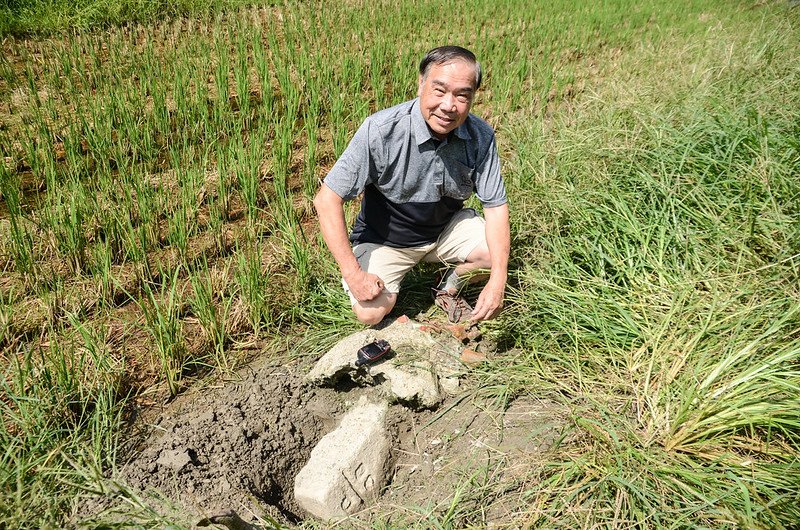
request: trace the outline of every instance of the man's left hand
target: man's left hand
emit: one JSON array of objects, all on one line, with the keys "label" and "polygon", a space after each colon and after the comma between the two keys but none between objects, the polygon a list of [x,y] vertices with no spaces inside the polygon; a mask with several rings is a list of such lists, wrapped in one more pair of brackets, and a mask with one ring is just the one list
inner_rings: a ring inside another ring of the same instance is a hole
[{"label": "man's left hand", "polygon": [[481,292],[474,308],[470,315],[470,321],[490,320],[497,316],[502,308],[503,304],[505,285],[503,284],[496,285],[490,280],[485,286]]}]

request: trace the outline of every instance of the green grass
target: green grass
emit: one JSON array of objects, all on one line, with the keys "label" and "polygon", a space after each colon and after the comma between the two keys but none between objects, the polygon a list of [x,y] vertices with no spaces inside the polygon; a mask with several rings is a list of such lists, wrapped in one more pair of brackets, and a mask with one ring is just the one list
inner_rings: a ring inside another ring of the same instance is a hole
[{"label": "green grass", "polygon": [[[557,401],[572,412],[561,442],[511,479],[498,470],[477,470],[436,510],[411,520],[368,521],[376,527],[487,525],[487,508],[501,496],[518,498],[513,527],[791,528],[799,518],[800,407],[800,79],[797,10],[781,2],[612,2],[599,6],[472,0],[464,2],[293,2],[232,10],[240,3],[14,2],[0,9],[0,35],[8,35],[0,60],[0,344],[4,370],[0,385],[0,527],[54,527],[74,524],[75,496],[112,495],[124,510],[85,523],[91,527],[128,518],[132,526],[160,528],[168,524],[141,495],[102,477],[113,466],[122,414],[130,400],[174,394],[197,378],[237,366],[236,345],[266,339],[298,355],[316,353],[359,326],[351,315],[334,266],[316,231],[309,199],[366,114],[416,95],[416,63],[425,50],[448,41],[474,49],[487,73],[474,110],[496,126],[512,208],[512,269],[505,312],[483,330],[501,346],[493,361],[474,371],[482,394],[502,402],[526,393]],[[420,34],[421,21],[437,20],[446,8],[449,22]],[[400,302],[412,313],[421,298],[414,291]]]},{"label": "green grass", "polygon": [[[521,209],[530,213],[517,226],[517,281],[501,332],[526,353],[491,378],[505,381],[511,393],[547,393],[573,406],[572,432],[581,441],[559,449],[535,471],[540,482],[524,492],[531,505],[525,522],[534,526],[571,528],[595,524],[607,526],[792,528],[798,518],[797,450],[800,434],[797,414],[800,356],[797,268],[800,253],[797,199],[800,194],[796,116],[771,100],[774,96],[797,108],[796,69],[779,60],[762,61],[762,55],[789,53],[793,45],[764,26],[739,40],[695,42],[693,68],[708,68],[705,78],[677,77],[670,92],[660,93],[657,80],[639,79],[635,87],[614,84],[564,119],[555,118],[554,133],[535,131],[536,142],[550,142],[551,152],[531,145],[531,156],[552,159],[552,167],[528,175],[523,164],[517,178],[528,181],[537,193],[520,192]],[[663,65],[671,60],[656,48],[627,59],[630,64]],[[712,70],[724,45],[733,50],[726,74]],[[614,89],[623,94],[616,100],[603,99]]]},{"label": "green grass", "polygon": [[189,0],[167,1],[127,0],[112,2],[105,0],[7,0],[0,9],[0,36],[11,35],[38,35],[104,26],[124,24],[132,22],[151,23],[164,18],[213,13],[252,3],[239,0]]}]

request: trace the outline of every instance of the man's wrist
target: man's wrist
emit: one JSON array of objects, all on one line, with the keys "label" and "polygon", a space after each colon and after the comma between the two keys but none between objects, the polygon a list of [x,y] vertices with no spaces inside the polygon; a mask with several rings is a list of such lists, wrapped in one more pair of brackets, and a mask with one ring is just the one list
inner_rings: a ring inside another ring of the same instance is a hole
[{"label": "man's wrist", "polygon": [[490,273],[489,279],[487,280],[487,284],[491,284],[503,287],[506,285],[507,279],[507,273],[503,272],[503,273],[498,272],[494,273]]},{"label": "man's wrist", "polygon": [[345,268],[344,267],[340,268],[340,273],[341,271],[342,277],[346,280],[351,279],[355,276],[360,272],[361,272],[361,268],[357,265]]}]

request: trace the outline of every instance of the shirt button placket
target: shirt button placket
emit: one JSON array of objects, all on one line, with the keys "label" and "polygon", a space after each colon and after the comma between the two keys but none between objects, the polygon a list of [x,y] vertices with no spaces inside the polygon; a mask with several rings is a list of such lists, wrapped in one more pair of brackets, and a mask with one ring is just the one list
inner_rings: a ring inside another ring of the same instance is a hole
[{"label": "shirt button placket", "polygon": [[438,185],[440,196],[444,196],[445,192],[445,182],[443,164],[441,157],[439,155],[439,151],[437,148],[437,153],[434,166],[435,168],[435,173],[436,181]]}]

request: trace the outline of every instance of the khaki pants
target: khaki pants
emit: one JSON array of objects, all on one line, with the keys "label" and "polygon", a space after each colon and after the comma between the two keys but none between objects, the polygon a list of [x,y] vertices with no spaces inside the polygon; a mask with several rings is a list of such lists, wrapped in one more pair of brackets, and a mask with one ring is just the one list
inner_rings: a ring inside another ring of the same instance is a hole
[{"label": "khaki pants", "polygon": [[[466,208],[457,212],[436,241],[419,247],[397,248],[371,243],[361,243],[353,247],[353,251],[361,268],[365,271],[377,275],[384,283],[386,290],[391,293],[399,293],[400,284],[405,274],[419,262],[437,262],[445,264],[456,264],[465,262],[470,253],[481,244],[485,242],[485,221],[474,209]],[[343,286],[353,304],[357,303],[343,279]]]}]

